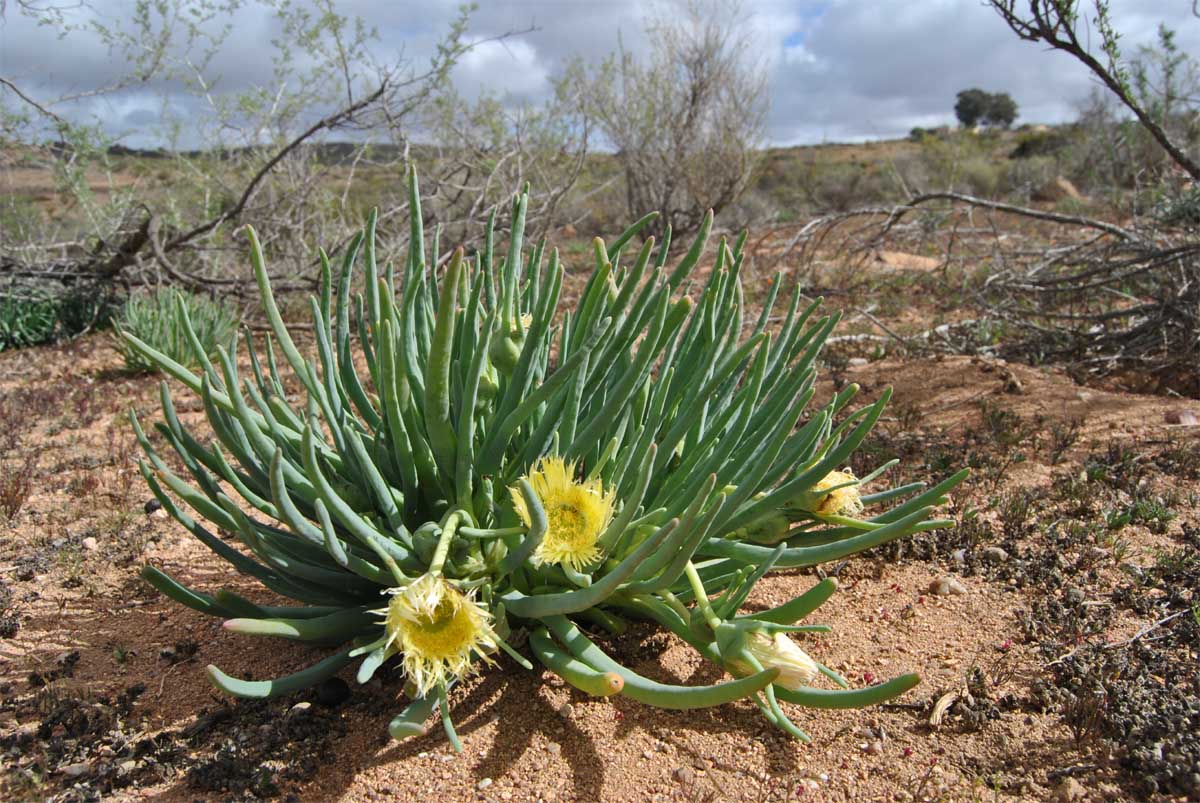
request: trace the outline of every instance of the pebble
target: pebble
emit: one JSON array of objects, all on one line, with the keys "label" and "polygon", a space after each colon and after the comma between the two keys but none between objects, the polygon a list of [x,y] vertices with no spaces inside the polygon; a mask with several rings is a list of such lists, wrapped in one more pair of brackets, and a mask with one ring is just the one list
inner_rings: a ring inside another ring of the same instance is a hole
[{"label": "pebble", "polygon": [[1080,782],[1073,778],[1069,777],[1063,780],[1056,790],[1057,798],[1062,803],[1073,803],[1084,799],[1087,795],[1087,791]]},{"label": "pebble", "polygon": [[1001,563],[1006,561],[1010,558],[1008,552],[1002,548],[997,546],[991,546],[981,550],[981,556],[990,563]]},{"label": "pebble", "polygon": [[1192,426],[1196,426],[1198,422],[1196,414],[1188,409],[1177,410],[1168,410],[1164,415],[1166,423],[1175,425]]},{"label": "pebble", "polygon": [[157,498],[148,500],[144,505],[143,508],[146,515],[150,515],[161,509],[162,505]]},{"label": "pebble", "polygon": [[122,775],[126,775],[134,771],[137,766],[137,761],[130,759],[120,763],[118,767],[119,773]]},{"label": "pebble", "polygon": [[310,711],[312,704],[307,701],[302,701],[292,706],[289,710],[289,715],[297,715],[304,714]]},{"label": "pebble", "polygon": [[18,742],[25,738],[32,738],[38,731],[41,725],[37,722],[29,722],[18,726],[15,730],[12,735],[13,740]]},{"label": "pebble", "polygon": [[82,539],[81,544],[84,549],[88,551],[94,551],[98,549],[98,542],[96,538],[91,536],[89,536]]},{"label": "pebble", "polygon": [[950,577],[935,578],[930,584],[928,588],[929,593],[939,596],[958,595],[963,595],[967,593],[967,588],[960,582],[957,579]]},{"label": "pebble", "polygon": [[695,772],[689,767],[681,766],[674,769],[672,775],[675,781],[683,785],[691,785],[695,780]]},{"label": "pebble", "polygon": [[869,755],[877,756],[883,754],[883,746],[882,741],[877,740],[870,743],[866,750]]},{"label": "pebble", "polygon": [[488,788],[493,784],[493,780],[489,777],[485,777],[478,782],[477,788],[480,790],[484,790]]},{"label": "pebble", "polygon": [[90,774],[91,770],[90,763],[82,762],[66,765],[60,768],[61,772],[66,776],[71,778],[75,778]]}]

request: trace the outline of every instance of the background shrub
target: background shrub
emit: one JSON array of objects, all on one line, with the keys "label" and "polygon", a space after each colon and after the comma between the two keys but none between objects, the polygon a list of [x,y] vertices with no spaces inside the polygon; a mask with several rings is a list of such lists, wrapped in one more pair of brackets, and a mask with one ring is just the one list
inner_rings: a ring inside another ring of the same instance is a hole
[{"label": "background shrub", "polygon": [[91,330],[104,328],[110,323],[113,307],[112,296],[105,290],[88,285],[62,290],[52,291],[37,287],[11,287],[0,295],[0,350],[46,344],[76,337]]}]

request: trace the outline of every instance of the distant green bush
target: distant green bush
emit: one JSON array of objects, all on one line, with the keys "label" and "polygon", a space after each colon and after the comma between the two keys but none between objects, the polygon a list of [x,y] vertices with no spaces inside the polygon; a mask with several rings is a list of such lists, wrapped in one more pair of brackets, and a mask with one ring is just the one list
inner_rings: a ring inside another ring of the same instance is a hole
[{"label": "distant green bush", "polygon": [[[118,330],[133,336],[185,367],[198,368],[200,362],[189,340],[183,317],[185,313],[205,353],[212,356],[219,346],[230,346],[239,321],[236,312],[226,305],[195,294],[169,289],[160,289],[150,293],[130,296],[115,323]],[[131,347],[125,339],[118,337],[116,343],[128,370],[136,372],[154,372],[158,367]]]},{"label": "distant green bush", "polygon": [[110,322],[114,305],[110,294],[91,286],[82,286],[64,291],[33,287],[12,288],[0,293],[0,351],[50,343],[73,338],[88,331],[105,328]]}]

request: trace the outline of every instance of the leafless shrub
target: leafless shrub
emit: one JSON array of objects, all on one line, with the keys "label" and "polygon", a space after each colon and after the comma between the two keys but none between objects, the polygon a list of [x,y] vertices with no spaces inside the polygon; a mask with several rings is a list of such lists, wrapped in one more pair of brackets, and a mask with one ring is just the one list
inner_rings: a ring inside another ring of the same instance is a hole
[{"label": "leafless shrub", "polygon": [[624,49],[596,69],[577,63],[563,80],[578,89],[584,107],[616,152],[624,178],[627,212],[634,217],[659,210],[656,233],[669,224],[677,234],[697,229],[709,208],[718,212],[740,197],[758,160],[768,102],[764,69],[746,54],[754,52],[736,2],[690,0],[674,17],[651,20],[646,31],[652,44],[649,58],[643,62]]}]

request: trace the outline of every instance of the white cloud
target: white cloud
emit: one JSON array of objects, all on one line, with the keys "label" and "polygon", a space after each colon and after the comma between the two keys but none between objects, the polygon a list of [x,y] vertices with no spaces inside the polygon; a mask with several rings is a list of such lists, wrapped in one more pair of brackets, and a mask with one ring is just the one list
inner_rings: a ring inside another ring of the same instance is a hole
[{"label": "white cloud", "polygon": [[[982,0],[746,0],[743,8],[752,41],[749,54],[768,69],[773,107],[767,126],[771,142],[782,144],[904,135],[912,126],[951,122],[955,93],[971,86],[1010,93],[1019,104],[1022,122],[1055,122],[1072,119],[1077,105],[1096,85],[1088,71],[1068,57],[1019,40]],[[482,43],[457,66],[453,79],[468,98],[486,91],[534,103],[550,92],[553,74],[570,58],[599,59],[616,49],[619,40],[634,54],[649,46],[643,28],[647,15],[670,8],[672,0],[511,0],[485,3],[471,16],[470,35]],[[81,33],[59,40],[52,29],[34,27],[10,6],[6,19],[0,22],[0,74],[16,79],[43,98],[102,85],[121,74],[126,66],[98,41]],[[378,29],[377,55],[387,62],[402,54],[417,64],[427,63],[456,13],[460,0],[343,0],[337,9]],[[232,33],[209,73],[220,93],[270,85],[272,73],[270,38],[277,32],[265,6],[251,3],[238,12]],[[1113,11],[1126,55],[1153,39],[1159,21],[1177,29],[1181,51],[1200,53],[1200,23],[1185,0],[1112,0]],[[155,135],[144,125],[165,105],[181,114],[196,114],[204,107],[178,83],[159,82],[81,106],[77,113],[98,109],[122,133],[142,127],[140,145]],[[114,22],[133,0],[92,0]],[[519,32],[503,42],[482,41],[507,32]],[[308,56],[298,53],[293,64],[304,65]]]},{"label": "white cloud", "polygon": [[542,60],[534,46],[523,38],[502,40],[475,41],[473,49],[466,53],[454,69],[455,83],[467,97],[473,98],[485,93],[530,100],[550,90],[551,66]]}]

